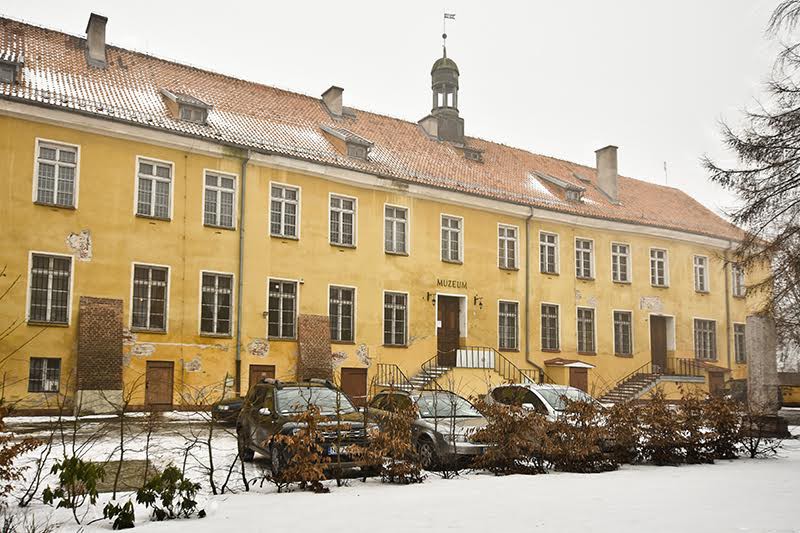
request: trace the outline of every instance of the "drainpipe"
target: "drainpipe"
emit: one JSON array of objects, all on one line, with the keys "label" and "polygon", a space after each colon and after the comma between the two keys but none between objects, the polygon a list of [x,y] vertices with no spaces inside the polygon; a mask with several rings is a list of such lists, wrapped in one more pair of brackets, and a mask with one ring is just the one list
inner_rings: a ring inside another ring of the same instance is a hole
[{"label": "drainpipe", "polygon": [[530,215],[526,218],[525,225],[525,239],[526,243],[525,250],[526,257],[525,266],[525,310],[524,314],[525,318],[525,354],[526,362],[531,363],[530,354],[530,330],[529,311],[530,289],[530,240],[529,236],[530,230],[530,222],[534,214],[534,210],[532,206],[530,208]]},{"label": "drainpipe", "polygon": [[245,211],[246,181],[247,165],[251,156],[249,149],[242,160],[241,169],[240,205],[238,260],[237,295],[236,328],[236,337],[235,341],[236,349],[235,374],[235,392],[236,396],[241,396],[241,345],[243,286],[244,258],[245,218]]},{"label": "drainpipe", "polygon": [[725,306],[726,328],[726,349],[727,365],[728,369],[732,370],[731,353],[731,332],[730,309],[730,286],[729,288],[730,278],[729,274],[730,264],[728,260],[729,256],[729,250],[733,248],[733,243],[729,241],[729,249],[725,254],[724,272],[725,282]]}]

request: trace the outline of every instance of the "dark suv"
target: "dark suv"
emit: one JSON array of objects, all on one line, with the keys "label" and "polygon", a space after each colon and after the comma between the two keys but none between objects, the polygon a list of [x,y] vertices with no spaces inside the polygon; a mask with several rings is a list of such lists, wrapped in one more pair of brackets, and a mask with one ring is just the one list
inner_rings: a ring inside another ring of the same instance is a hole
[{"label": "dark suv", "polygon": [[[237,419],[237,432],[239,451],[243,460],[252,461],[255,451],[270,458],[273,474],[278,475],[288,464],[289,457],[286,448],[274,439],[278,435],[293,435],[305,425],[296,418],[312,404],[317,407],[324,419],[320,425],[323,450],[325,454],[331,457],[331,465],[345,470],[361,466],[347,454],[348,448],[354,446],[365,446],[367,442],[367,433],[362,414],[351,402],[347,396],[328,381],[312,380],[307,382],[285,383],[272,379],[266,379],[251,387]],[[338,435],[336,429],[340,421],[346,428]]]}]

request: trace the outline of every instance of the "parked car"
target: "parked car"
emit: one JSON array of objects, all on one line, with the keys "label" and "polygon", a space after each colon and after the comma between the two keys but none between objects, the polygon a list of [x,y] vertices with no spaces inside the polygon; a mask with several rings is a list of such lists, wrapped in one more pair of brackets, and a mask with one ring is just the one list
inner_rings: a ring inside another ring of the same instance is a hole
[{"label": "parked car", "polygon": [[238,397],[224,399],[213,404],[211,410],[212,419],[220,423],[229,424],[235,424],[244,403],[244,398]]},{"label": "parked car", "polygon": [[544,415],[550,420],[556,420],[564,410],[566,400],[592,402],[602,408],[603,406],[589,394],[579,389],[563,385],[525,383],[527,384],[508,384],[494,387],[490,389],[486,396],[487,403],[500,403],[508,405],[519,405],[536,411]]},{"label": "parked car", "polygon": [[488,445],[470,442],[470,435],[475,431],[485,426],[487,421],[469,401],[449,391],[431,390],[429,391],[386,391],[378,393],[371,401],[367,411],[369,418],[379,423],[400,409],[406,409],[415,403],[417,408],[417,417],[412,426],[412,439],[419,455],[422,468],[432,469],[444,463],[467,461],[471,457],[484,453]]},{"label": "parked car", "polygon": [[[316,406],[324,419],[320,425],[324,453],[340,468],[347,470],[362,466],[346,453],[349,448],[356,445],[362,446],[367,444],[367,430],[361,413],[345,394],[328,381],[312,380],[307,382],[285,383],[272,379],[266,379],[250,387],[237,420],[237,432],[239,451],[244,461],[252,461],[256,452],[269,457],[273,474],[278,475],[286,468],[290,457],[287,448],[274,438],[279,435],[292,435],[305,426],[296,418],[311,405]],[[347,423],[347,429],[337,436],[336,427],[339,422]]]}]

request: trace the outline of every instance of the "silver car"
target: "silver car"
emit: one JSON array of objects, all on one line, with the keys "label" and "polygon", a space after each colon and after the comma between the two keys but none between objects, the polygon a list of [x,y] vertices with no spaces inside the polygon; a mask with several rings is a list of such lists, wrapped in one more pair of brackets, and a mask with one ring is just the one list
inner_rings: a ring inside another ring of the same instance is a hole
[{"label": "silver car", "polygon": [[368,408],[368,417],[380,424],[382,419],[393,415],[396,411],[409,408],[414,403],[417,407],[417,417],[412,426],[412,439],[418,453],[422,467],[426,469],[434,469],[444,464],[462,463],[468,462],[471,457],[484,453],[488,445],[470,442],[470,435],[487,424],[486,420],[469,401],[449,391],[430,390],[428,391],[386,391],[378,393],[371,401]]},{"label": "silver car", "polygon": [[510,384],[493,387],[486,395],[486,403],[500,403],[508,405],[519,405],[537,411],[552,421],[556,420],[565,409],[565,400],[593,402],[602,407],[600,403],[587,393],[579,389],[565,385],[539,384],[528,383],[530,384]]}]

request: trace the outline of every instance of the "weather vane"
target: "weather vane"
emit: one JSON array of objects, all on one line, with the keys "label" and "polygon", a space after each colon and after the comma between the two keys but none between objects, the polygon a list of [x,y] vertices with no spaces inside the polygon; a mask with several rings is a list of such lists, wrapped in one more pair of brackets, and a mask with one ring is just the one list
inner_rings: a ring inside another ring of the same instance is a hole
[{"label": "weather vane", "polygon": [[443,16],[443,32],[442,36],[443,40],[443,47],[447,48],[446,47],[446,40],[447,36],[446,29],[446,22],[448,19],[451,20],[455,20],[455,13],[447,13],[445,12]]}]

